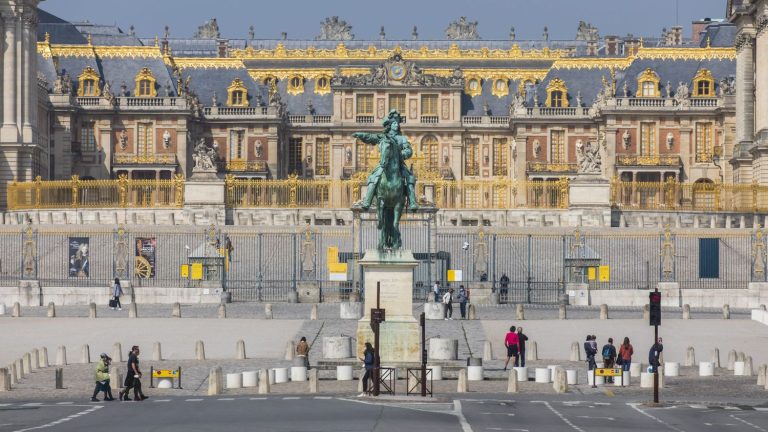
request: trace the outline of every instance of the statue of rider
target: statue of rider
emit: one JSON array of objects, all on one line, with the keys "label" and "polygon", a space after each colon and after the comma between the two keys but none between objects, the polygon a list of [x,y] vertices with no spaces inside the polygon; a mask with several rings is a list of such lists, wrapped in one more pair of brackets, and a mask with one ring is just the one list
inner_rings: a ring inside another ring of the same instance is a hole
[{"label": "statue of rider", "polygon": [[[418,205],[415,192],[415,186],[416,178],[406,166],[404,161],[411,157],[413,153],[411,146],[406,137],[402,135],[400,130],[401,116],[399,112],[393,109],[383,121],[384,133],[378,134],[373,133],[357,132],[352,136],[367,144],[378,145],[381,153],[381,143],[385,140],[393,140],[400,150],[400,169],[401,175],[405,180],[407,188],[409,203],[409,209],[414,210],[418,209]],[[367,211],[370,207],[383,172],[384,154],[381,161],[368,177],[367,182],[367,192],[362,202],[356,203],[355,206]]]}]

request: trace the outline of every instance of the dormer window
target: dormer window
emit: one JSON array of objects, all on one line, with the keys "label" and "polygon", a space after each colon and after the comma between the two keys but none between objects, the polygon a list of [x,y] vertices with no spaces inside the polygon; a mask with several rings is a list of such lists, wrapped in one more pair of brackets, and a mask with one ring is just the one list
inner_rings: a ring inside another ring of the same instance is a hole
[{"label": "dormer window", "polygon": [[547,87],[547,97],[546,106],[556,108],[568,107],[567,92],[567,88],[563,80],[554,77],[549,83]]},{"label": "dormer window", "polygon": [[300,94],[304,92],[304,81],[303,77],[298,75],[293,75],[289,80],[288,85],[287,92],[292,95],[296,95]]},{"label": "dormer window", "polygon": [[479,77],[472,76],[467,78],[465,85],[465,93],[471,97],[474,97],[479,95],[482,93],[481,82]]},{"label": "dormer window", "polygon": [[638,97],[655,98],[661,96],[659,87],[660,79],[658,75],[654,71],[648,68],[640,74],[637,79],[637,89],[638,87],[637,95]]},{"label": "dormer window", "polygon": [[95,97],[100,95],[100,90],[98,84],[100,78],[98,74],[91,66],[85,68],[78,78],[79,83],[78,90],[78,96],[89,97]]},{"label": "dormer window", "polygon": [[329,93],[330,93],[330,78],[326,76],[320,76],[316,81],[314,91],[317,94],[323,95]]},{"label": "dormer window", "polygon": [[700,69],[693,79],[693,97],[715,97],[715,81],[710,71],[706,69]]},{"label": "dormer window", "polygon": [[239,78],[235,78],[227,89],[228,97],[227,101],[227,105],[230,106],[244,107],[248,106],[248,101],[247,97],[248,91],[242,80]]},{"label": "dormer window", "polygon": [[149,68],[146,67],[141,69],[135,78],[135,83],[134,96],[141,97],[157,97],[156,88],[156,80],[152,72]]}]

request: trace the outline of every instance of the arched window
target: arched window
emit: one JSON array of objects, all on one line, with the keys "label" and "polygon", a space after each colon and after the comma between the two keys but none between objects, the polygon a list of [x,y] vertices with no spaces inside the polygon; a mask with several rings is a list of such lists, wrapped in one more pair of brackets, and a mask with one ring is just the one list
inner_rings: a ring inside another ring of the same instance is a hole
[{"label": "arched window", "polygon": [[482,92],[481,79],[476,76],[467,77],[465,84],[465,93],[471,97],[479,96]]},{"label": "arched window", "polygon": [[288,84],[287,92],[292,95],[296,95],[300,94],[304,92],[304,81],[303,77],[298,75],[294,75],[289,79]]},{"label": "arched window", "polygon": [[717,207],[716,186],[712,180],[707,178],[699,178],[693,185],[693,208],[696,210],[719,210]]},{"label": "arched window", "polygon": [[88,66],[83,71],[78,78],[79,83],[77,95],[82,96],[89,97],[87,96],[95,97],[100,95],[100,90],[98,84],[100,77],[96,71],[92,67]]},{"label": "arched window", "polygon": [[248,91],[242,80],[239,78],[235,78],[227,89],[228,96],[227,103],[228,106],[244,107],[248,106],[248,102],[247,95]]},{"label": "arched window", "polygon": [[315,84],[314,92],[317,94],[322,95],[330,93],[330,78],[324,75],[317,78]]},{"label": "arched window", "polygon": [[660,78],[654,71],[648,68],[640,74],[637,79],[637,97],[661,97],[659,86],[660,84]]},{"label": "arched window", "polygon": [[547,97],[546,106],[555,108],[568,107],[567,92],[567,88],[563,80],[554,77],[549,83],[547,87]]},{"label": "arched window", "polygon": [[421,152],[424,156],[425,160],[425,167],[429,170],[439,170],[439,144],[437,138],[433,135],[425,135],[421,141]]},{"label": "arched window", "polygon": [[156,80],[152,72],[149,68],[146,67],[141,69],[135,78],[135,83],[134,96],[141,97],[156,97]]},{"label": "arched window", "polygon": [[700,69],[693,79],[693,97],[715,97],[715,80],[711,73],[708,69]]}]

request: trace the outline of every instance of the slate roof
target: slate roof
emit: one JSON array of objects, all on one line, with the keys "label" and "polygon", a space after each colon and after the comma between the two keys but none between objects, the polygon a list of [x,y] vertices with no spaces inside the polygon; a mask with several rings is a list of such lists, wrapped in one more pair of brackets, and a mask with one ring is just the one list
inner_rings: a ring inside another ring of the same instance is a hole
[{"label": "slate roof", "polygon": [[[576,100],[579,93],[581,94],[582,106],[591,106],[598,93],[602,87],[602,77],[610,78],[610,70],[607,68],[595,68],[593,69],[554,69],[550,70],[544,79],[537,86],[536,90],[540,106],[545,106],[547,94],[546,88],[552,80],[558,78],[563,80],[568,90],[567,98],[569,103],[569,107],[576,107]],[[532,106],[532,96],[526,102],[528,106]]]},{"label": "slate roof", "polygon": [[733,47],[737,31],[737,27],[735,25],[728,23],[714,23],[709,25],[703,33],[701,39],[700,46],[705,47],[707,43],[707,39],[709,38],[711,47]]},{"label": "slate roof", "polygon": [[156,81],[156,90],[158,95],[164,95],[163,87],[169,82],[173,87],[175,81],[170,75],[162,58],[104,58],[98,60],[100,73],[105,81],[110,81],[113,93],[118,94],[121,84],[125,82],[130,96],[134,96],[133,92],[135,85],[135,77],[142,68],[147,67],[151,70]]},{"label": "slate roof", "polygon": [[45,39],[45,33],[49,33],[52,43],[69,44],[83,44],[87,43],[87,38],[80,33],[74,25],[43,10],[38,9],[38,17],[39,21],[37,29],[37,37],[40,42]]},{"label": "slate roof", "polygon": [[215,92],[220,105],[225,106],[227,98],[227,87],[229,87],[234,79],[240,78],[248,90],[248,101],[250,106],[255,106],[255,98],[256,94],[261,94],[264,105],[268,102],[268,89],[263,86],[258,84],[253,80],[245,69],[223,69],[191,68],[189,67],[184,69],[183,73],[184,77],[190,76],[192,80],[190,84],[193,90],[198,96],[202,104],[210,107],[214,91]]}]

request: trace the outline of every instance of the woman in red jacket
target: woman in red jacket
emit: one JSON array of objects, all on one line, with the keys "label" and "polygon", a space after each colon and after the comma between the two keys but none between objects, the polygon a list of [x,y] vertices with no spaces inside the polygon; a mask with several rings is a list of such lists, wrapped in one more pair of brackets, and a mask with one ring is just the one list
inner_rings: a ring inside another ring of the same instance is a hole
[{"label": "woman in red jacket", "polygon": [[618,356],[621,360],[622,371],[629,371],[631,363],[631,358],[633,354],[633,348],[628,337],[625,337],[623,342],[619,350]]}]

